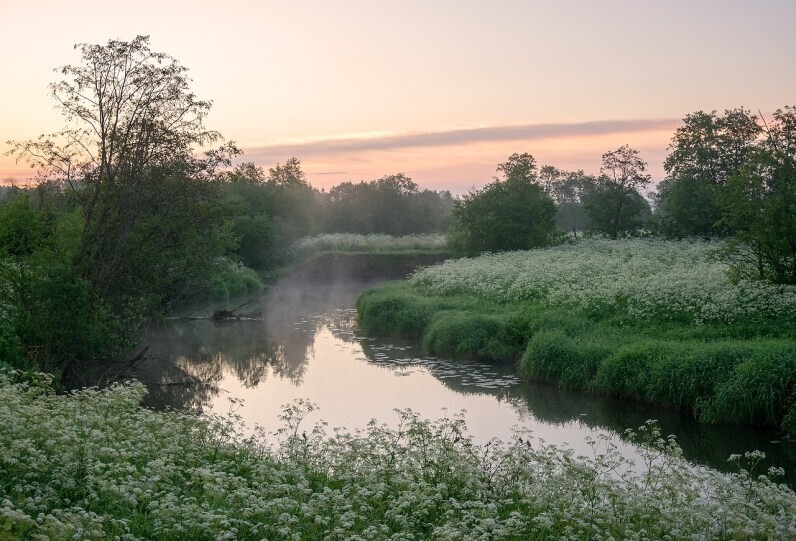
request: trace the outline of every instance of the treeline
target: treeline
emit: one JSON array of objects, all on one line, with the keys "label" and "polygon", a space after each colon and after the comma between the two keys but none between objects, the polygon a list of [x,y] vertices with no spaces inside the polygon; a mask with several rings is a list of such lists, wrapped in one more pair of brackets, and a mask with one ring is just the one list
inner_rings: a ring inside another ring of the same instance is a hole
[{"label": "treeline", "polygon": [[325,233],[384,234],[398,236],[416,234],[445,232],[450,226],[454,199],[448,191],[421,190],[412,180],[401,173],[359,183],[345,182],[332,188],[328,192],[315,189],[307,181],[298,159],[292,157],[283,165],[278,164],[267,172],[251,163],[242,165],[223,175],[224,190],[234,210],[231,220],[233,233],[238,243],[232,254],[250,268],[267,270],[284,264],[290,260],[294,244],[299,238]]},{"label": "treeline", "polygon": [[602,167],[597,175],[559,170],[552,166],[539,167],[531,154],[514,154],[496,169],[502,175],[480,190],[473,191],[455,202],[451,246],[466,256],[491,251],[524,249],[558,243],[564,230],[576,238],[580,232],[614,238],[635,235],[657,235],[669,238],[699,237],[727,239],[726,256],[740,277],[762,279],[782,284],[796,284],[796,107],[788,106],[776,111],[770,119],[763,119],[742,108],[720,114],[700,111],[686,116],[683,126],[675,131],[664,166],[667,175],[654,192],[644,193],[652,180],[638,151],[625,145],[602,156]]},{"label": "treeline", "polygon": [[86,362],[122,355],[132,345],[135,332],[145,322],[169,313],[187,303],[239,294],[256,293],[268,273],[293,261],[298,239],[322,233],[347,233],[404,235],[445,231],[449,225],[454,200],[449,193],[421,189],[402,173],[367,182],[345,183],[325,193],[310,186],[296,158],[267,170],[246,163],[230,170],[218,170],[204,178],[176,176],[156,169],[133,178],[117,177],[112,184],[93,179],[44,181],[31,188],[0,187],[0,286],[5,294],[0,302],[0,363],[66,373]]}]

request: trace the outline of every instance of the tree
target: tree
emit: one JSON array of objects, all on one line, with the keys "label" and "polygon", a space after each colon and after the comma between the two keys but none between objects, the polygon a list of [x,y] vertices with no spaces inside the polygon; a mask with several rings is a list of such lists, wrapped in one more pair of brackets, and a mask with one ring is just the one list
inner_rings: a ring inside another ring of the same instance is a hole
[{"label": "tree", "polygon": [[332,188],[328,193],[326,230],[330,232],[342,232],[368,234],[379,233],[398,235],[425,233],[445,230],[449,222],[450,212],[453,205],[450,193],[422,190],[408,177],[402,173],[388,175],[376,180],[356,183],[344,182]]},{"label": "tree", "polygon": [[294,157],[287,160],[283,166],[277,163],[275,167],[270,168],[265,184],[268,195],[268,211],[278,224],[280,243],[281,247],[285,252],[293,242],[304,236],[315,234],[319,230],[316,222],[317,208],[317,191],[307,182],[305,174],[301,168],[301,161]]},{"label": "tree", "polygon": [[757,118],[747,110],[741,108],[727,111],[721,117],[714,111],[707,113],[700,111],[687,115],[683,120],[684,125],[677,129],[669,147],[670,152],[663,164],[668,177],[659,185],[657,210],[664,234],[675,237],[690,236],[710,237],[725,233],[719,224],[722,212],[718,200],[720,194],[730,178],[742,167],[753,150],[760,131]]},{"label": "tree", "polygon": [[731,244],[731,260],[736,271],[744,277],[764,278],[780,284],[796,284],[796,107],[786,107],[775,112],[773,123],[764,129],[765,139],[756,149],[750,152],[744,164],[728,181],[719,201],[724,212],[723,222],[736,231],[736,237]]},{"label": "tree", "polygon": [[226,214],[216,173],[238,150],[226,143],[198,158],[197,149],[220,140],[220,135],[203,127],[211,103],[197,99],[189,89],[187,70],[167,54],[150,51],[148,37],[140,36],[129,42],[111,40],[105,45],[77,44],[82,63],[59,69],[65,79],[51,85],[52,94],[68,125],[62,131],[13,145],[12,152],[42,169],[47,177],[59,180],[74,193],[83,214],[83,227],[75,262],[80,277],[88,282],[92,296],[129,317],[131,325],[156,311],[167,310],[209,279],[217,255],[225,250],[229,237],[224,227]]},{"label": "tree", "polygon": [[456,201],[453,211],[455,221],[450,243],[453,249],[469,256],[489,251],[522,250],[545,245],[551,242],[554,236],[555,204],[538,183],[534,158],[527,154],[513,154],[508,161],[499,165],[496,171],[503,172],[504,179],[497,178],[481,190],[473,191]]},{"label": "tree", "polygon": [[553,199],[557,206],[555,221],[556,225],[560,230],[572,233],[573,237],[577,239],[578,231],[585,229],[587,220],[584,205],[585,197],[596,189],[596,178],[585,174],[582,170],[571,172],[559,169],[553,166],[544,165],[539,172],[539,182],[543,186],[545,193]]},{"label": "tree", "polygon": [[614,239],[631,232],[638,228],[645,213],[649,213],[649,205],[639,191],[650,183],[650,175],[646,173],[646,163],[641,159],[638,151],[625,145],[614,151],[603,154],[597,189],[588,196],[585,206],[590,223],[590,229],[605,234]]}]

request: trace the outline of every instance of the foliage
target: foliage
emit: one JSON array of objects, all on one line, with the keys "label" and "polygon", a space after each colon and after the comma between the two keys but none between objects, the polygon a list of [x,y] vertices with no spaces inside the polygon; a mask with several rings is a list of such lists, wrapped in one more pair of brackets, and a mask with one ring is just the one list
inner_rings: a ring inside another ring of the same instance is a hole
[{"label": "foliage", "polygon": [[402,173],[398,173],[367,182],[363,181],[358,183],[344,182],[332,188],[325,199],[326,207],[326,219],[325,228],[327,232],[370,234],[383,234],[395,236],[441,232],[448,228],[453,201],[449,192],[438,192],[430,190],[420,190],[416,184]]},{"label": "foliage", "polygon": [[723,244],[715,242],[630,239],[617,241],[591,239],[540,250],[486,255],[473,259],[450,260],[418,272],[410,279],[413,284],[430,294],[466,294],[507,302],[538,299],[548,305],[578,308],[595,315],[623,315],[627,318],[681,322],[689,324],[781,321],[787,325],[796,323],[796,288],[776,286],[757,281],[733,282],[728,275],[728,265],[711,257]]},{"label": "foliage", "polygon": [[741,169],[754,149],[757,138],[761,130],[757,117],[743,108],[725,111],[720,117],[715,111],[708,113],[700,111],[687,115],[683,121],[684,125],[676,130],[669,148],[670,152],[663,165],[668,176],[658,189],[658,211],[662,230],[666,235],[674,237],[694,236],[709,237],[725,234],[727,230],[719,223],[722,215],[719,197],[730,178]]},{"label": "foliage", "polygon": [[224,301],[246,295],[255,295],[261,292],[264,288],[263,282],[256,272],[252,269],[241,264],[225,258],[221,258],[218,262],[219,274],[209,292],[209,298],[214,301]]},{"label": "foliage", "polygon": [[675,442],[649,423],[626,436],[639,443],[640,465],[621,457],[610,439],[592,440],[593,454],[583,457],[520,433],[509,443],[494,442],[482,447],[473,443],[460,416],[427,422],[411,411],[400,411],[397,430],[373,423],[365,432],[353,434],[341,429],[328,436],[321,425],[303,426],[315,407],[302,401],[283,408],[284,427],[271,437],[244,435],[234,415],[207,419],[192,414],[156,413],[137,406],[145,390],[137,383],[100,391],[91,389],[70,395],[55,395],[44,379],[14,383],[6,376],[0,376],[0,529],[15,537],[59,539],[298,539],[321,538],[373,539],[618,538],[784,539],[793,536],[796,494],[755,471],[761,453],[730,457],[742,469],[730,476],[691,467],[683,458]]},{"label": "foliage", "polygon": [[128,343],[118,340],[120,319],[103,307],[92,301],[88,284],[77,275],[74,268],[51,254],[41,254],[26,260],[0,259],[0,289],[4,294],[4,300],[0,307],[0,357],[10,365],[22,368],[65,373],[83,363],[119,354]]},{"label": "foliage", "polygon": [[728,181],[720,199],[724,216],[721,222],[736,231],[736,238],[732,245],[733,266],[741,275],[767,279],[775,283],[796,285],[796,107],[787,107],[774,113],[774,122],[765,130],[766,140],[749,154],[744,164]]},{"label": "foliage", "polygon": [[596,189],[590,192],[585,199],[584,205],[589,221],[589,229],[606,235],[613,239],[632,233],[637,230],[649,215],[649,205],[639,191],[650,183],[650,175],[646,173],[646,163],[641,159],[637,150],[625,145],[614,151],[603,154],[601,170]]},{"label": "foliage", "polygon": [[75,240],[80,234],[82,222],[68,207],[61,193],[44,193],[40,190],[16,190],[0,207],[0,304],[0,362],[16,367],[59,372],[65,372],[82,362],[119,354],[127,342],[118,339],[120,319],[109,313],[106,307],[92,298],[89,284],[79,276],[71,261],[75,248]]},{"label": "foliage", "polygon": [[28,194],[23,193],[8,202],[0,205],[0,252],[12,256],[21,257],[28,256],[45,248],[52,243],[52,227],[47,223],[47,219],[44,213],[36,209]]},{"label": "foliage", "polygon": [[578,232],[587,229],[588,223],[585,205],[590,195],[597,190],[598,183],[596,178],[586,174],[581,170],[571,172],[560,170],[552,166],[543,166],[540,172],[540,181],[546,191],[553,199],[557,205],[557,210],[555,218],[556,225],[560,230],[571,233],[574,239],[578,239]]},{"label": "foliage", "polygon": [[294,244],[293,251],[297,256],[302,256],[324,252],[385,252],[408,251],[444,251],[447,246],[445,235],[440,234],[427,234],[395,236],[380,234],[372,234],[368,235],[343,233],[330,233],[303,238]]},{"label": "foliage", "polygon": [[521,250],[549,244],[554,240],[554,224],[555,204],[538,182],[535,161],[529,154],[514,154],[496,169],[504,174],[504,179],[497,179],[480,190],[473,191],[456,201],[453,212],[455,222],[449,243],[452,249],[460,254],[472,256],[489,251]]},{"label": "foliage", "polygon": [[74,262],[80,277],[89,285],[92,302],[102,303],[127,319],[130,332],[151,314],[168,310],[206,284],[214,273],[213,262],[230,244],[216,171],[238,151],[229,144],[196,157],[197,148],[220,140],[219,134],[205,129],[203,122],[211,103],[199,100],[190,92],[186,69],[166,54],[150,51],[147,37],[139,36],[129,42],[111,40],[105,45],[78,44],[82,63],[59,68],[65,79],[50,86],[54,97],[68,125],[58,133],[15,144],[12,152],[42,169],[44,176],[67,186],[83,214],[81,236]]}]

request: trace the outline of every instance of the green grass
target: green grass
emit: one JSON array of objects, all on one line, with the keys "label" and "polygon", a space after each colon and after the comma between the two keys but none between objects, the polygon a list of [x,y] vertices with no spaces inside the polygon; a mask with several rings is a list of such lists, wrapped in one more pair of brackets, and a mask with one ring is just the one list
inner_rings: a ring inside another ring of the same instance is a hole
[{"label": "green grass", "polygon": [[74,540],[206,540],[227,539],[316,540],[329,539],[385,540],[604,539],[788,539],[796,532],[796,493],[757,471],[758,453],[732,459],[745,469],[729,476],[690,467],[673,441],[664,439],[654,425],[648,424],[626,438],[637,443],[643,464],[633,467],[607,439],[592,442],[594,456],[576,458],[571,450],[548,445],[522,433],[508,443],[474,444],[460,416],[430,422],[409,411],[398,412],[394,429],[372,424],[363,434],[337,430],[328,435],[321,424],[307,425],[314,406],[301,401],[283,408],[283,428],[271,435],[245,433],[235,416],[211,417],[170,411],[158,413],[138,407],[145,389],[139,382],[103,390],[90,389],[67,395],[53,393],[46,375],[0,373],[0,540],[23,539]]},{"label": "green grass", "polygon": [[466,294],[443,295],[431,294],[408,282],[396,282],[366,292],[358,302],[359,323],[365,333],[421,337],[425,348],[432,354],[458,359],[515,360],[523,377],[567,387],[664,405],[685,411],[704,421],[774,426],[796,433],[796,343],[791,326],[775,321],[694,324],[665,320],[631,320],[616,311],[600,315],[587,311],[546,305],[540,300],[501,303]]},{"label": "green grass", "polygon": [[397,236],[382,234],[370,234],[332,233],[302,238],[294,244],[293,251],[299,258],[319,253],[369,253],[420,252],[427,251],[438,252],[447,250],[447,242],[444,234],[424,234]]}]

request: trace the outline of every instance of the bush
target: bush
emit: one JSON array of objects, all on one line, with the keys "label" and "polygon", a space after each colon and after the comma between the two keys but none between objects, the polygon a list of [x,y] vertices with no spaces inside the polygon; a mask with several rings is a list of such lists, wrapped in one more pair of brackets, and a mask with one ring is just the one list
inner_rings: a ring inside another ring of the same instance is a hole
[{"label": "bush", "polygon": [[432,354],[467,360],[488,360],[497,361],[512,360],[516,358],[523,342],[521,337],[513,335],[505,317],[460,311],[441,311],[434,314],[423,336],[424,348]]},{"label": "bush", "polygon": [[593,340],[593,336],[578,336],[574,338],[560,330],[546,330],[534,334],[528,343],[519,365],[520,371],[524,376],[536,380],[559,384],[564,387],[579,389],[587,388],[598,368],[613,349],[613,345],[604,340]]},{"label": "bush", "polygon": [[213,286],[210,290],[210,299],[218,301],[223,301],[246,295],[253,295],[262,291],[264,286],[261,279],[255,271],[241,264],[237,264],[228,260],[220,261],[220,275]]},{"label": "bush", "polygon": [[360,326],[365,332],[383,335],[397,335],[411,337],[418,337],[422,335],[431,318],[432,311],[431,306],[420,297],[410,292],[401,290],[399,284],[395,284],[368,291],[359,298],[357,305]]}]

